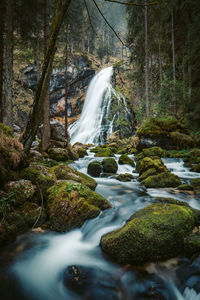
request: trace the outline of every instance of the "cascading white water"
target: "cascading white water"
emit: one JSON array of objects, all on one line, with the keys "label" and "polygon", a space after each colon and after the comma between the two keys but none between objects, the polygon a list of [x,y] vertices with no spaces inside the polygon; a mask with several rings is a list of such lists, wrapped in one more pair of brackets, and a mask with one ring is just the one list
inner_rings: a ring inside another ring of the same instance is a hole
[{"label": "cascading white water", "polygon": [[[87,144],[88,143],[94,143],[97,136],[100,135],[102,116],[103,118],[103,112],[101,108],[102,102],[104,98],[105,93],[110,91],[112,88],[110,81],[111,77],[113,73],[113,67],[109,67],[102,70],[94,77],[89,86],[84,104],[82,113],[80,119],[76,122],[71,125],[69,129],[69,133],[71,137],[71,143],[80,142]],[[110,105],[107,103],[107,107]]]}]

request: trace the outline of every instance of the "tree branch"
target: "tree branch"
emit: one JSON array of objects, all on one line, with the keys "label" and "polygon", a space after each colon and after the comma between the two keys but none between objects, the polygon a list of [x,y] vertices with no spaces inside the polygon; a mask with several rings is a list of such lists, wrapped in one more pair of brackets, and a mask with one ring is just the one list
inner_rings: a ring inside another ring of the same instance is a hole
[{"label": "tree branch", "polygon": [[116,0],[104,0],[107,2],[112,2],[125,5],[130,6],[148,6],[161,4],[161,3],[154,1],[156,2],[146,3],[148,4],[141,3],[127,2],[123,2]]},{"label": "tree branch", "polygon": [[124,42],[123,42],[118,34],[110,24],[105,17],[101,11],[95,0],[93,0],[94,3],[96,7],[100,14],[103,18],[106,23],[111,29],[114,33],[115,35],[119,40],[122,44],[124,46],[125,46]]},{"label": "tree branch", "polygon": [[88,6],[86,2],[86,0],[83,0],[85,5],[88,17],[90,25],[94,33],[98,36],[98,35],[92,23],[89,10]]}]

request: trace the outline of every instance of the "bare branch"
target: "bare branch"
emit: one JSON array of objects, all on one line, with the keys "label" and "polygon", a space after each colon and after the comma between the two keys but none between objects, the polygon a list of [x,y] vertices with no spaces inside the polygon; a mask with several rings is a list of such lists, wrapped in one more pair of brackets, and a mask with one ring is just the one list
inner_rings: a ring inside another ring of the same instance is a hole
[{"label": "bare branch", "polygon": [[156,2],[146,3],[148,4],[141,3],[127,2],[123,2],[116,0],[104,0],[107,2],[112,2],[125,5],[130,6],[148,6],[161,4],[160,2],[154,1]]},{"label": "bare branch", "polygon": [[111,29],[122,44],[124,47],[125,45],[124,43],[118,34],[110,24],[105,17],[101,11],[95,0],[93,0],[94,3],[97,9],[103,18],[106,23]]}]

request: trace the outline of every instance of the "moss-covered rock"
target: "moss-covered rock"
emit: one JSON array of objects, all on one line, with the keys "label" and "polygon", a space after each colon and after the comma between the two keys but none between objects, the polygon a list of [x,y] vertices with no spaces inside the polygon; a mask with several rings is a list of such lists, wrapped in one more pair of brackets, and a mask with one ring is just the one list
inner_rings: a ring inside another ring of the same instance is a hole
[{"label": "moss-covered rock", "polygon": [[179,190],[188,191],[193,191],[193,187],[190,185],[184,184],[182,184],[177,187]]},{"label": "moss-covered rock", "polygon": [[94,155],[97,157],[113,157],[114,155],[114,154],[110,148],[104,148],[102,149]]},{"label": "moss-covered rock", "polygon": [[122,154],[119,158],[118,163],[121,164],[126,164],[130,165],[134,167],[135,165],[134,161],[130,158],[129,157],[128,155],[124,154]]},{"label": "moss-covered rock", "polygon": [[74,170],[67,165],[65,164],[60,164],[52,168],[53,174],[54,172],[58,180],[72,180],[72,181],[80,183],[87,186],[88,187],[94,191],[97,185],[97,184],[95,180],[89,176],[88,176],[85,174],[78,171]]},{"label": "moss-covered rock", "polygon": [[82,158],[87,155],[87,150],[84,148],[78,148],[77,152],[80,159],[81,158]]},{"label": "moss-covered rock", "polygon": [[142,172],[141,176],[139,176],[138,180],[141,181],[142,181],[149,177],[150,176],[151,176],[155,175],[159,173],[156,168],[151,168],[149,169],[143,173]]},{"label": "moss-covered rock", "polygon": [[103,171],[105,173],[111,173],[115,174],[117,172],[118,168],[118,166],[114,158],[106,158],[102,161]]},{"label": "moss-covered rock", "polygon": [[142,159],[138,161],[137,160],[136,169],[136,170],[140,175],[148,170],[153,168],[157,170],[157,173],[161,173],[162,172],[167,171],[167,169],[164,165],[161,159],[160,158],[154,159],[147,157],[146,157]]},{"label": "moss-covered rock", "polygon": [[164,204],[172,204],[185,206],[190,207],[189,204],[183,201],[178,200],[171,198],[160,197],[156,197],[154,198],[155,202],[158,202]]},{"label": "moss-covered rock", "polygon": [[101,162],[97,161],[93,161],[89,163],[87,170],[88,174],[94,177],[99,177],[102,170]]},{"label": "moss-covered rock", "polygon": [[146,186],[144,187],[151,188],[159,188],[172,187],[176,187],[180,185],[181,185],[181,181],[178,176],[177,176],[172,173],[167,171],[156,175],[150,176],[141,182]]},{"label": "moss-covered rock", "polygon": [[191,185],[193,188],[195,192],[195,193],[200,194],[200,178],[194,178],[196,179],[191,179],[190,184],[191,182]]},{"label": "moss-covered rock", "polygon": [[15,206],[17,206],[21,205],[27,201],[30,201],[33,197],[36,191],[36,186],[35,186],[28,180],[24,180],[22,179],[18,181],[13,181],[9,182],[5,185],[5,189],[8,193],[13,195],[14,203]]},{"label": "moss-covered rock", "polygon": [[116,179],[122,182],[128,182],[132,180],[133,178],[134,180],[134,176],[132,174],[126,173],[125,174],[121,174],[116,177]]},{"label": "moss-covered rock", "polygon": [[49,189],[49,194],[47,204],[48,211],[52,229],[61,232],[69,230],[78,227],[82,226],[85,221],[92,218],[96,217],[100,212],[100,211],[111,207],[108,201],[104,197],[99,194],[94,192],[86,186],[68,181],[60,181]]},{"label": "moss-covered rock", "polygon": [[109,233],[103,236],[100,243],[102,250],[112,258],[118,262],[126,264],[139,264],[167,259],[184,253],[183,244],[184,239],[191,233],[195,223],[195,214],[193,210],[185,206],[170,204],[158,204],[160,203],[150,205],[134,214],[129,222],[124,226],[122,228]]},{"label": "moss-covered rock", "polygon": [[191,171],[200,173],[200,163],[192,167]]},{"label": "moss-covered rock", "polygon": [[184,247],[185,255],[191,257],[189,256],[198,255],[200,254],[200,232],[199,232],[195,234],[192,234],[184,239]]},{"label": "moss-covered rock", "polygon": [[51,159],[58,161],[65,161],[70,160],[70,156],[68,150],[64,148],[51,148],[48,150],[48,154]]},{"label": "moss-covered rock", "polygon": [[39,185],[44,197],[45,196],[46,198],[47,193],[47,189],[53,185],[54,185],[57,179],[55,174],[52,169],[42,165],[30,165],[29,167],[22,170],[21,175],[20,173],[21,178],[29,180],[35,185]]}]

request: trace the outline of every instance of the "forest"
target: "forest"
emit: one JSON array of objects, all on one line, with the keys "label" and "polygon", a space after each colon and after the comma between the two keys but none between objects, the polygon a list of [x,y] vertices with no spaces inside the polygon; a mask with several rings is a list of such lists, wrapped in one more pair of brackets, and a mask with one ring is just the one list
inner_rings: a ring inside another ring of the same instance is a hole
[{"label": "forest", "polygon": [[138,300],[200,300],[200,95],[200,55],[199,46],[200,18],[199,1],[192,0],[0,0],[0,300],[7,300]]}]

